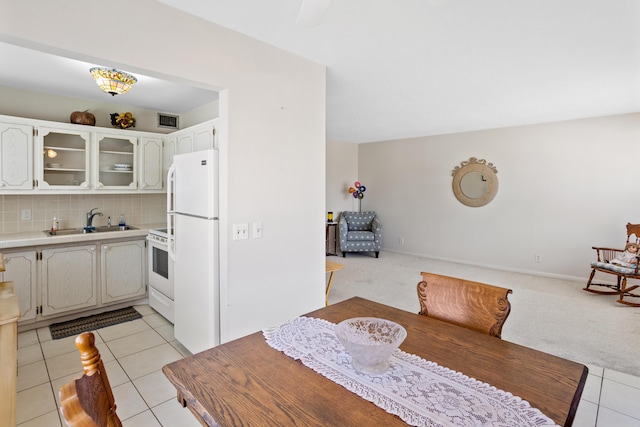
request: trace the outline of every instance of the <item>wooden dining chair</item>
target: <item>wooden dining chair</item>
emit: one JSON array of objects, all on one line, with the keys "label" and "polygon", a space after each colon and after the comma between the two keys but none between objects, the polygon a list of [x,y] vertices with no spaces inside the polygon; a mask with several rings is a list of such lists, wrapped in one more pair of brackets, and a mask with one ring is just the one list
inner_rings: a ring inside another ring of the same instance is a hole
[{"label": "wooden dining chair", "polygon": [[512,290],[495,286],[437,274],[422,272],[422,279],[417,286],[417,290],[420,306],[420,314],[500,338],[503,325],[510,313],[511,306],[508,297]]},{"label": "wooden dining chair", "polygon": [[325,305],[327,306],[329,305],[328,301],[328,297],[331,289],[334,273],[345,266],[342,264],[329,261],[326,261],[326,273],[330,273],[329,279],[326,286],[325,297]]},{"label": "wooden dining chair", "polygon": [[[1,425],[16,426],[17,377],[18,367],[18,322],[21,316],[19,300],[15,290],[14,281],[0,281],[0,421]],[[4,256],[0,252],[0,273],[5,272]]]},{"label": "wooden dining chair", "polygon": [[122,424],[116,413],[116,406],[106,372],[98,350],[95,345],[95,338],[92,332],[84,332],[76,338],[75,343],[80,352],[80,356],[85,375],[62,386],[59,391],[61,406],[61,413],[70,427],[121,427]]}]

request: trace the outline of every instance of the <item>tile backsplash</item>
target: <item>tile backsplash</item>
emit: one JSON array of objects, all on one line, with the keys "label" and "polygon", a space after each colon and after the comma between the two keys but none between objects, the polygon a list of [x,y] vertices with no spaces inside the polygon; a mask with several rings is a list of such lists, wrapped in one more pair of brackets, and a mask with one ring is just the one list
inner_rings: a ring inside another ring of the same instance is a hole
[{"label": "tile backsplash", "polygon": [[[127,224],[135,226],[141,224],[162,223],[166,221],[166,195],[161,193],[151,194],[90,194],[68,195],[0,195],[0,233],[8,233],[46,230],[50,229],[54,216],[59,220],[59,228],[82,227],[86,225],[86,212],[94,207],[104,216],[94,216],[93,225],[98,226],[106,225],[110,216],[112,224],[117,225],[121,214],[125,215]],[[22,219],[27,210],[31,219]]]}]

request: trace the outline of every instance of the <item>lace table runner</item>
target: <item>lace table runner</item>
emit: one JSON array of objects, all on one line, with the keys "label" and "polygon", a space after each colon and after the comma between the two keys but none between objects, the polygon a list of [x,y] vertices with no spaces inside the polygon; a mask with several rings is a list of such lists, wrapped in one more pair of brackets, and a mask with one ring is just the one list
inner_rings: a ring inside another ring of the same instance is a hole
[{"label": "lace table runner", "polygon": [[350,356],[334,334],[335,324],[321,319],[305,317],[298,317],[288,322],[262,331],[269,346],[301,362],[308,367],[390,413],[397,415],[408,424],[418,426],[446,427],[453,426],[484,426],[499,427],[532,426],[557,426],[554,422],[523,399],[467,376],[398,349],[391,357],[389,370],[381,375],[371,375],[359,373],[352,368]]}]

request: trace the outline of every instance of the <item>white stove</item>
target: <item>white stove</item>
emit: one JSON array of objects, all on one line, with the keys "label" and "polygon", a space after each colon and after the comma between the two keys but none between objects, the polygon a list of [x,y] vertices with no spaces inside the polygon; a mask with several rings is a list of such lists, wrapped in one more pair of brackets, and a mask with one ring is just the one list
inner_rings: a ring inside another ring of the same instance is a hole
[{"label": "white stove", "polygon": [[167,244],[168,239],[167,228],[157,228],[155,229],[150,229],[147,238],[147,240],[151,240],[162,243]]},{"label": "white stove", "polygon": [[148,246],[148,271],[149,293],[149,305],[164,317],[172,323],[174,323],[174,296],[173,263],[168,252],[168,236],[166,228],[150,229],[147,236]]}]

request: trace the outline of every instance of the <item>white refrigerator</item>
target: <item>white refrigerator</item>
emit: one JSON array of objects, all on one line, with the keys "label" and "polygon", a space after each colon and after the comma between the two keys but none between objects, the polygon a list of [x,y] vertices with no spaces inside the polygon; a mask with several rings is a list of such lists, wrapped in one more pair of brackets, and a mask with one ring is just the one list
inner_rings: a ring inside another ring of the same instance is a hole
[{"label": "white refrigerator", "polygon": [[175,161],[168,171],[167,216],[168,251],[174,262],[174,295],[175,307],[174,330],[175,338],[191,352],[196,353],[220,344],[220,317],[218,215],[218,151],[213,149],[173,156]]}]

